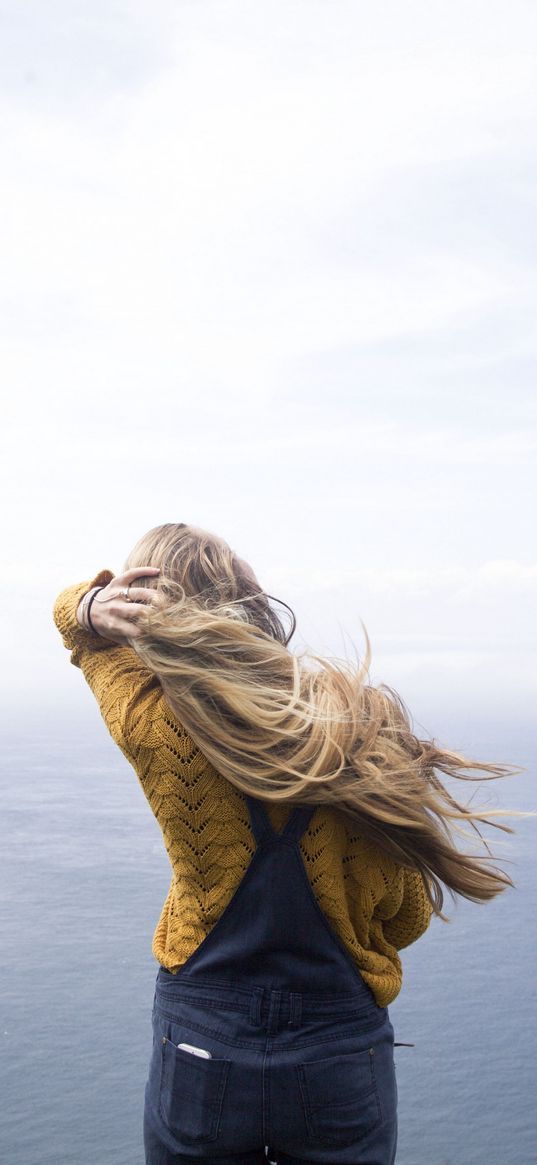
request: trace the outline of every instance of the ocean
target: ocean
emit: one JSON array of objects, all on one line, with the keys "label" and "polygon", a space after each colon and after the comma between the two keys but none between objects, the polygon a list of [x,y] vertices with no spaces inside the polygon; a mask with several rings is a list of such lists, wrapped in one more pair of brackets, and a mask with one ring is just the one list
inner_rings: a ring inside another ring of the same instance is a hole
[{"label": "ocean", "polygon": [[[158,827],[146,803],[137,778],[101,724],[88,719],[34,730],[11,728],[3,746],[0,842],[2,874],[0,885],[1,955],[0,1161],[6,1165],[144,1165],[142,1134],[143,1093],[151,1047],[151,1010],[157,965],[151,953],[151,938],[169,883],[169,867]],[[536,1073],[537,1019],[537,849],[535,843],[537,819],[515,822],[516,835],[493,834],[495,850],[505,856],[517,886],[484,907],[459,901],[446,925],[435,918],[427,934],[402,954],[405,974],[402,992],[389,1009],[397,1039],[415,1046],[396,1049],[399,1102],[399,1146],[396,1165],[534,1165],[537,1161]],[[440,738],[481,758],[512,762],[527,767],[523,775],[487,785],[494,804],[529,810],[535,807],[535,729],[520,731],[494,723],[444,735]]]}]

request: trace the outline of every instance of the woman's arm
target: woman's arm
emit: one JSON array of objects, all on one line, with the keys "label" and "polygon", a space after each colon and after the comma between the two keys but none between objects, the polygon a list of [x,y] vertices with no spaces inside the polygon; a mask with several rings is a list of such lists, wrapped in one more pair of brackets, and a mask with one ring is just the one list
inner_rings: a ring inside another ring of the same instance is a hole
[{"label": "woman's arm", "polygon": [[[159,681],[140,661],[128,640],[136,637],[148,603],[158,601],[153,589],[134,587],[133,580],[139,576],[157,575],[158,571],[138,568],[116,577],[109,571],[102,571],[92,580],[67,588],[55,600],[53,616],[65,646],[71,653],[71,663],[80,668],[99,705],[101,713],[113,738],[131,762],[135,759],[135,748],[132,740],[131,725],[138,722],[141,714],[151,725],[151,719],[163,697]],[[83,596],[95,586],[103,587],[92,604],[91,617],[92,631],[81,626],[77,617]],[[128,585],[130,590],[128,600],[120,591]]]},{"label": "woman's arm", "polygon": [[420,871],[400,866],[394,883],[386,897],[382,899],[375,913],[382,919],[383,934],[387,941],[398,950],[405,948],[418,939],[428,928],[432,914],[432,908]]}]

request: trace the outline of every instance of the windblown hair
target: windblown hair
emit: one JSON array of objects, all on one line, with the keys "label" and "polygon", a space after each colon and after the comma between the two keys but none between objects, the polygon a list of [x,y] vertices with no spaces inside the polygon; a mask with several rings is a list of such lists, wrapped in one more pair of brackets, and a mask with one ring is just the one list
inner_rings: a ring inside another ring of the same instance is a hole
[{"label": "windblown hair", "polygon": [[[137,585],[156,586],[162,601],[151,609],[139,635],[130,641],[142,661],[158,678],[170,708],[212,765],[240,791],[268,801],[335,806],[352,820],[357,830],[400,864],[420,871],[435,913],[442,917],[443,888],[476,902],[488,901],[514,882],[496,864],[478,825],[484,824],[511,833],[512,829],[496,819],[507,814],[499,809],[484,814],[458,802],[441,781],[438,772],[463,780],[487,780],[519,772],[515,766],[474,760],[416,736],[405,704],[392,688],[367,684],[372,649],[365,628],[366,654],[361,666],[304,652],[296,654],[287,647],[297,625],[293,612],[284,604],[292,623],[287,631],[272,603],[282,603],[263,591],[249,566],[218,536],[189,525],[169,523],[155,528],[139,540],[124,567],[159,566],[160,576],[137,581]],[[467,822],[480,852],[460,852],[453,835],[469,836],[459,825]],[[467,771],[480,771],[481,777],[468,776]]]}]

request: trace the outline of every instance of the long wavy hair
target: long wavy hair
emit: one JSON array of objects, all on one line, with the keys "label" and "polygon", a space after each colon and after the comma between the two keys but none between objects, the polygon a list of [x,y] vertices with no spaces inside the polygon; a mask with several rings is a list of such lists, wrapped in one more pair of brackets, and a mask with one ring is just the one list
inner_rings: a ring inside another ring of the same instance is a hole
[{"label": "long wavy hair", "polygon": [[[288,649],[297,624],[291,608],[263,591],[251,568],[218,536],[184,523],[168,523],[152,529],[137,542],[124,567],[159,566],[160,575],[136,583],[157,588],[162,601],[150,609],[140,634],[129,641],[143,662],[158,678],[170,708],[212,765],[240,791],[268,801],[334,806],[352,820],[357,829],[400,865],[420,870],[434,912],[443,918],[443,888],[476,902],[488,901],[514,882],[496,864],[479,825],[491,825],[511,834],[501,809],[484,813],[459,802],[440,780],[439,773],[462,780],[488,780],[521,771],[512,765],[478,761],[415,736],[410,715],[402,699],[388,686],[367,683],[372,651],[365,627],[366,655],[361,665]],[[465,853],[455,843],[454,834],[478,842]],[[291,625],[286,628],[275,605],[283,606]]]}]

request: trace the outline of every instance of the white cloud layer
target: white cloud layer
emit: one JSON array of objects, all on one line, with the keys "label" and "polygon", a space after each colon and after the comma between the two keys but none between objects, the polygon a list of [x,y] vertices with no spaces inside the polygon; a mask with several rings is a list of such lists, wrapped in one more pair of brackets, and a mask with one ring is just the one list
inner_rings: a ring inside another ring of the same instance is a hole
[{"label": "white cloud layer", "polygon": [[0,300],[1,366],[5,397],[1,470],[7,506],[3,538],[18,581],[3,581],[9,604],[7,695],[28,684],[69,700],[73,680],[54,643],[49,606],[57,589],[106,565],[117,570],[141,531],[164,520],[189,520],[220,532],[252,562],[269,590],[285,589],[298,603],[306,637],[339,651],[339,620],[353,633],[362,617],[379,648],[382,668],[408,679],[418,700],[434,690],[434,666],[461,676],[447,694],[456,704],[536,700],[534,499],[536,463],[534,145],[536,7],[519,0],[509,6],[472,0],[444,5],[273,0],[272,4],[230,0],[87,3],[3,4],[0,44],[0,129],[3,138]]}]

